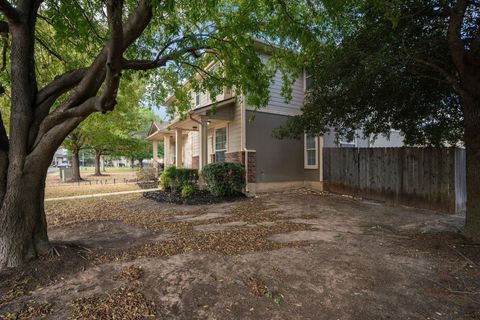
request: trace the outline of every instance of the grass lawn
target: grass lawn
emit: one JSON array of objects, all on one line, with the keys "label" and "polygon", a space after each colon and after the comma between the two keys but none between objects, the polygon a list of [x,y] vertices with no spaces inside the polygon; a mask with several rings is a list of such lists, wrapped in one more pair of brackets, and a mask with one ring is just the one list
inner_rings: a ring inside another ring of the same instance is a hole
[{"label": "grass lawn", "polygon": [[7,319],[42,317],[56,319],[243,319],[480,319],[480,251],[478,246],[466,244],[458,231],[463,223],[463,217],[389,206],[303,190],[281,193],[274,193],[231,203],[197,206],[182,206],[159,203],[136,194],[89,199],[67,200],[46,203],[49,236],[56,249],[55,254],[30,263],[26,268],[0,272],[0,313]]},{"label": "grass lawn", "polygon": [[93,176],[94,168],[82,168],[81,172],[82,182],[61,182],[59,176],[59,172],[55,171],[51,172],[47,175],[45,195],[46,199],[69,196],[96,194],[97,193],[105,193],[138,190],[140,189],[136,182],[136,169],[121,167],[122,168],[107,167],[106,172],[103,172],[101,176]]}]

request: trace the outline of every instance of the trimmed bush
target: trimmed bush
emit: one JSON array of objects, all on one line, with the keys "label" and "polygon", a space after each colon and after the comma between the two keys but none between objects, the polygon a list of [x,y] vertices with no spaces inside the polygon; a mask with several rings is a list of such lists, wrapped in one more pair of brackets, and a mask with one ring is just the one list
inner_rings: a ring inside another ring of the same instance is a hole
[{"label": "trimmed bush", "polygon": [[180,191],[186,186],[191,186],[194,190],[198,182],[199,177],[197,169],[176,168],[175,166],[171,166],[164,171],[160,177],[160,185],[162,189],[169,191]]},{"label": "trimmed bush", "polygon": [[202,175],[204,178],[207,186],[207,190],[214,196],[223,197],[236,195],[242,192],[245,187],[245,171],[242,165],[235,163],[218,162],[206,165],[202,171]]}]

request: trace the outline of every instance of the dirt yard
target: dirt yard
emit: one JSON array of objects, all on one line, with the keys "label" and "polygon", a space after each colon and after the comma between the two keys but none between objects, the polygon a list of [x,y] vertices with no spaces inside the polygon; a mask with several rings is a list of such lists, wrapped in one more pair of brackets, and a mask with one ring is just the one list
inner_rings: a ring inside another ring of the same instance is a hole
[{"label": "dirt yard", "polygon": [[52,256],[29,264],[26,269],[9,270],[0,274],[0,319],[25,319],[44,317],[52,319],[480,319],[480,247],[467,243],[459,234],[464,218],[406,208],[385,206],[381,204],[303,190],[283,193],[265,194],[258,197],[236,202],[204,206],[182,206],[161,204],[138,195],[53,202],[46,203],[51,238],[57,251]]}]

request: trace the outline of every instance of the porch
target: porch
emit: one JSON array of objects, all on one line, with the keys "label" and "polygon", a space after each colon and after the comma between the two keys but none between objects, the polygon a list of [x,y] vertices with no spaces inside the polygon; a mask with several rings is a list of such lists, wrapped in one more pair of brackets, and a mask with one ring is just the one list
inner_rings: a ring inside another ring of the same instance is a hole
[{"label": "porch", "polygon": [[156,126],[150,130],[147,140],[152,141],[154,166],[158,168],[162,162],[158,155],[158,145],[163,143],[164,149],[163,166],[167,167],[171,166],[202,169],[208,163],[225,161],[230,151],[239,151],[240,145],[240,135],[235,133],[236,122],[241,122],[235,116],[236,102],[235,98],[230,98],[215,104],[211,104],[191,111],[184,117],[175,119],[167,125],[163,124],[152,124]]}]

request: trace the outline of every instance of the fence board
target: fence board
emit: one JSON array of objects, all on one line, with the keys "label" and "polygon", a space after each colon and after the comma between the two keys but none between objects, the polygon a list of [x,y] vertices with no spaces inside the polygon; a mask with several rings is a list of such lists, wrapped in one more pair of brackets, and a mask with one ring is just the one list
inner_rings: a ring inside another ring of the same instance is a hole
[{"label": "fence board", "polygon": [[324,178],[327,189],[333,192],[352,195],[430,209],[451,212],[463,212],[466,206],[465,150],[457,148],[422,148],[405,147],[401,148],[324,148]]}]

